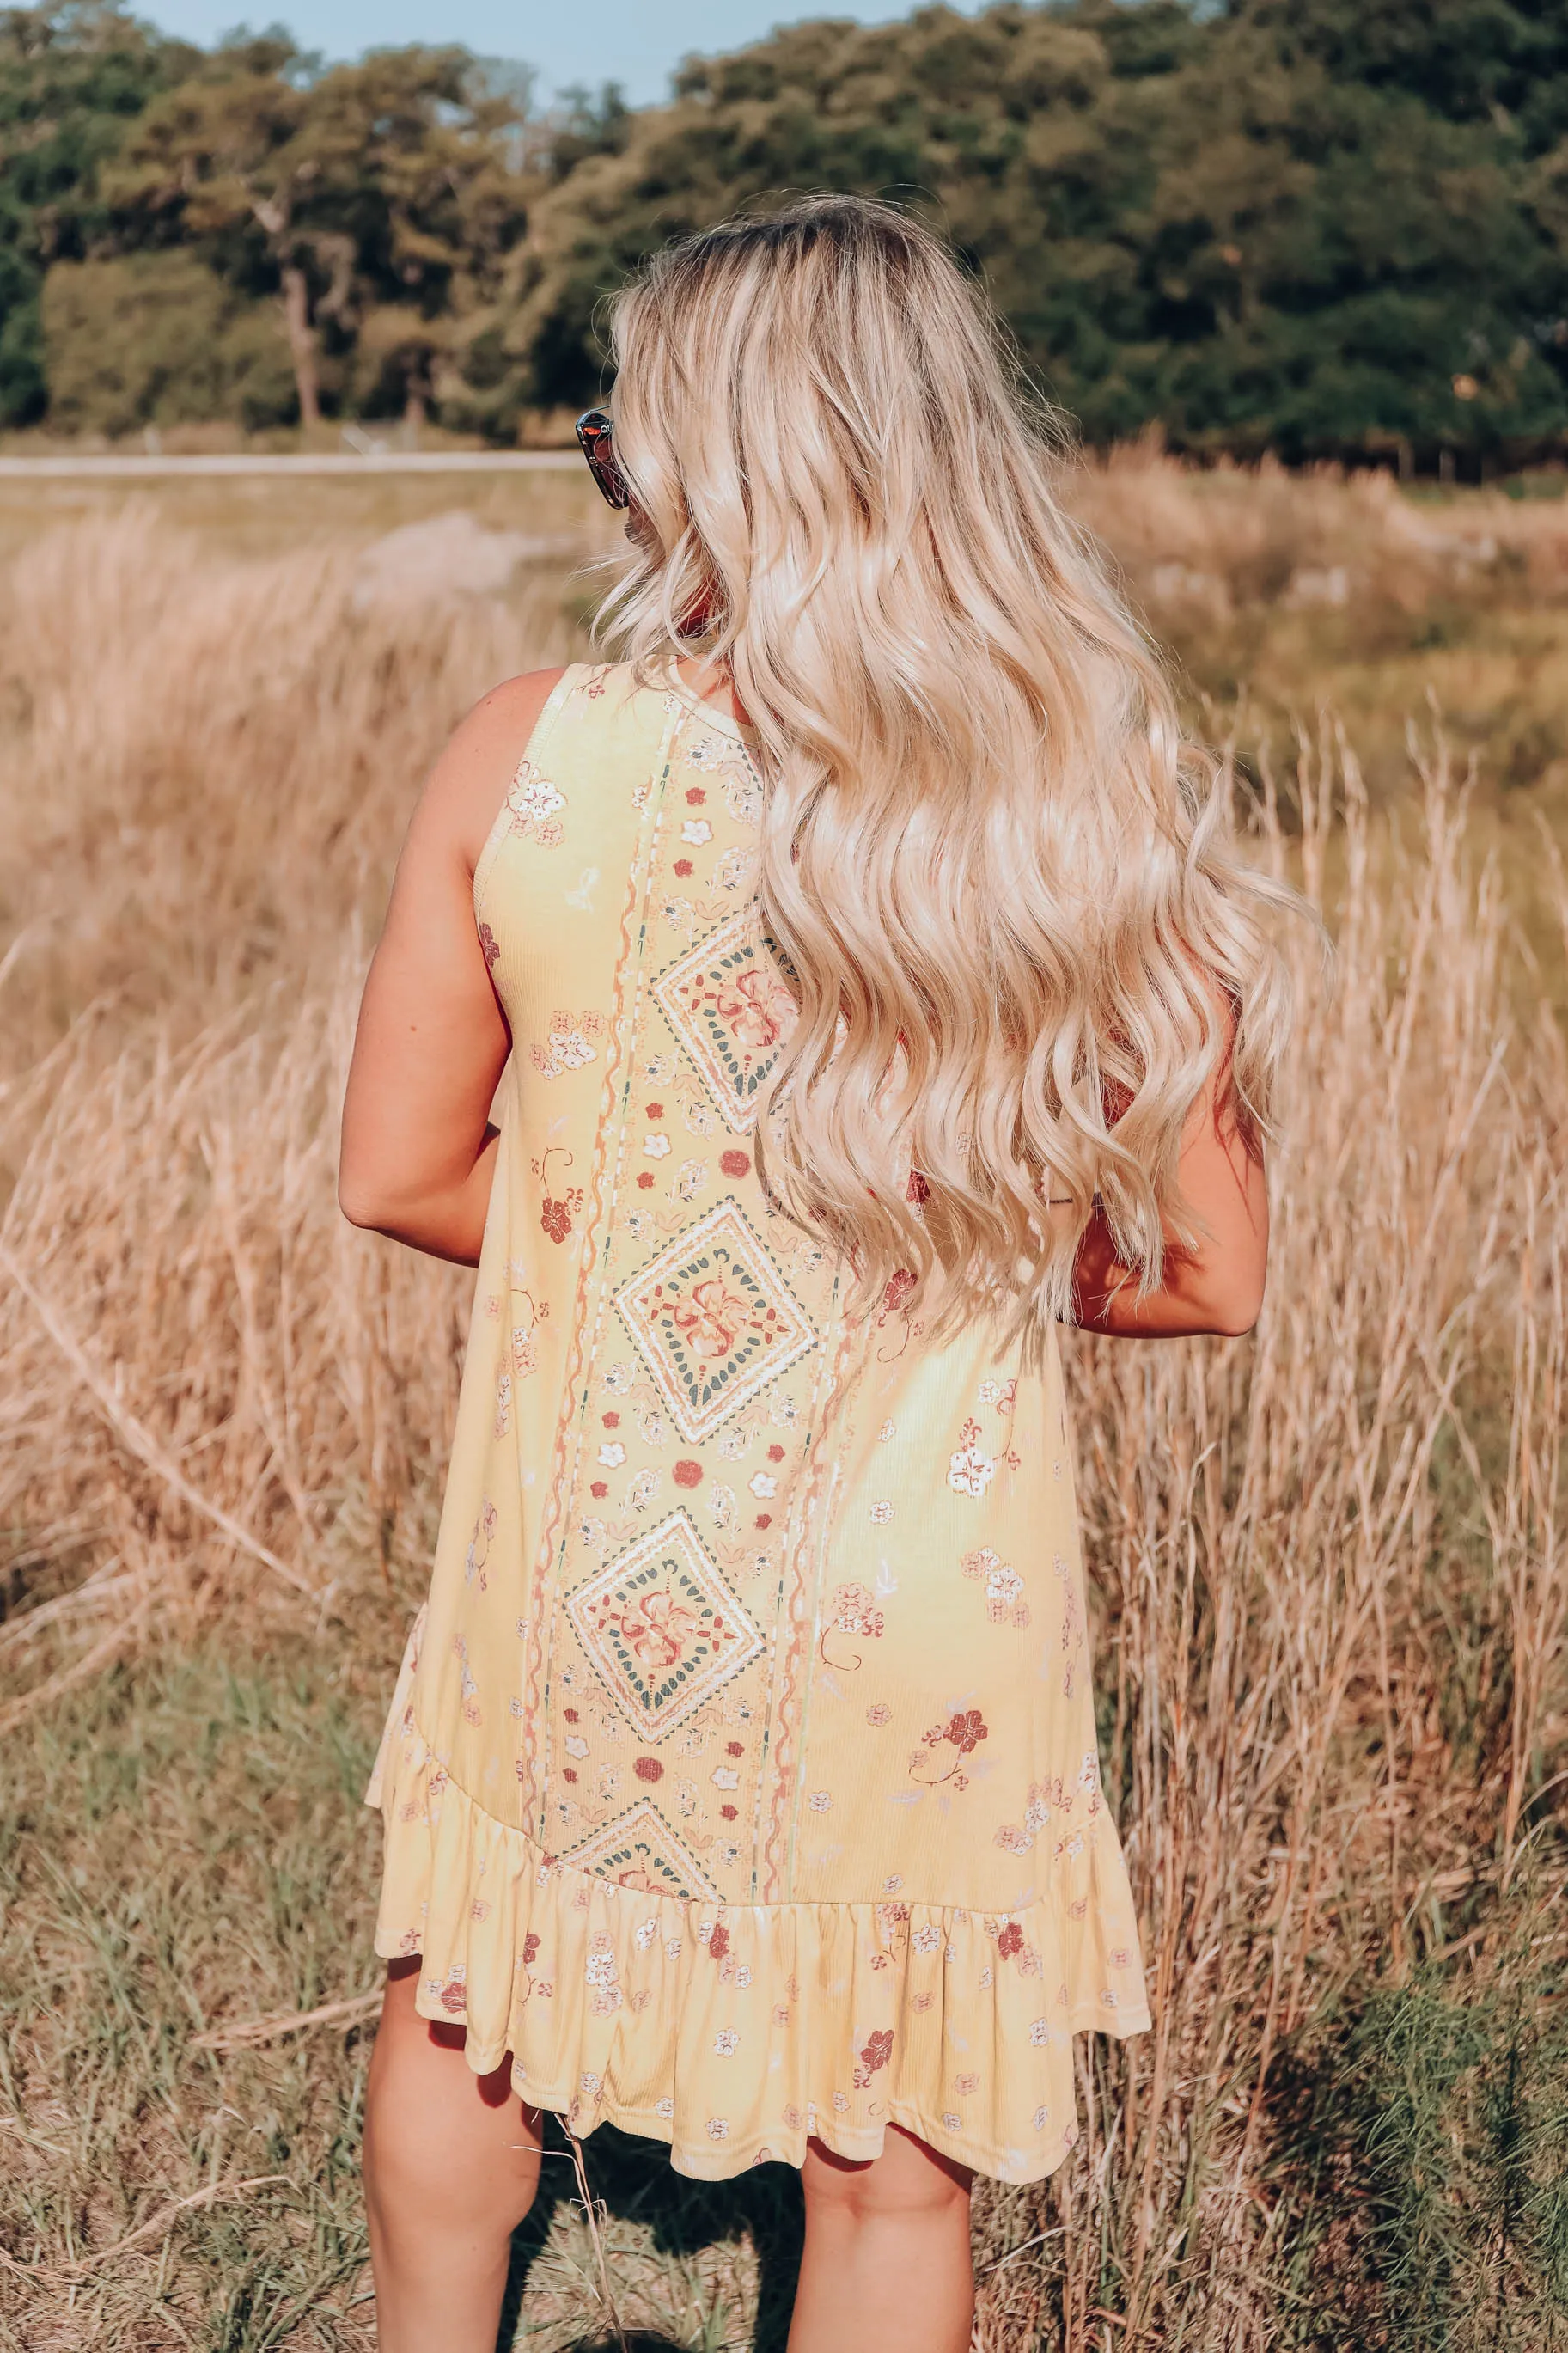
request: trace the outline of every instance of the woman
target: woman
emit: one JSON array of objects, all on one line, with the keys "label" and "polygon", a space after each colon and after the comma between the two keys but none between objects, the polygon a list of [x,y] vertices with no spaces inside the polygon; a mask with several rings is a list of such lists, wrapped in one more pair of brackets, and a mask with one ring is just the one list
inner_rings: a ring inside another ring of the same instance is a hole
[{"label": "woman", "polygon": [[541,2109],[662,2138],[683,2171],[717,2178],[771,2158],[802,2168],[807,2217],[795,2353],[963,2353],[972,2320],[967,2200],[973,2173],[1035,2179],[1073,2146],[1072,2033],[1148,2024],[1133,1905],[1100,1786],[1056,1320],[1125,1335],[1247,1331],[1262,1299],[1267,1209],[1260,1148],[1285,1018],[1280,970],[1159,670],[1055,493],[1053,463],[973,291],[933,237],[879,205],[816,197],[664,252],[616,303],[615,417],[584,420],[600,487],[628,510],[629,556],[609,604],[630,660],[514,680],[478,706],[436,768],[413,822],[365,996],[345,1111],[341,1199],[351,1219],[479,1271],[431,1600],[411,1641],[373,1788],[388,1839],[377,1947],[391,1966],[368,2095],[365,2160],[383,2353],[479,2353],[493,2343],[511,2232],[535,2192]]}]

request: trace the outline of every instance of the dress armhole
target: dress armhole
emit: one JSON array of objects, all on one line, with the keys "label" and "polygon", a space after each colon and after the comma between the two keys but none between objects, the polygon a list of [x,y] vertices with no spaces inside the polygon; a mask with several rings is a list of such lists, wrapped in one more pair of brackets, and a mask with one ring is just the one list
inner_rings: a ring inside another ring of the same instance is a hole
[{"label": "dress armhole", "polygon": [[[580,681],[586,665],[569,664],[549,695],[518,755],[517,768],[529,759],[536,757],[554,726],[565,700]],[[516,775],[516,767],[475,867],[472,892],[476,920],[483,919],[483,895],[499,852],[510,829],[510,795]]]}]

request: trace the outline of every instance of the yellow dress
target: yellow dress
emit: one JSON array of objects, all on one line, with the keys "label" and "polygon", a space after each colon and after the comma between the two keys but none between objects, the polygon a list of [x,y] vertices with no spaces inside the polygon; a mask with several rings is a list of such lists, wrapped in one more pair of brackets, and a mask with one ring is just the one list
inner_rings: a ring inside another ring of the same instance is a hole
[{"label": "yellow dress", "polygon": [[1021,2182],[1054,2169],[1075,2140],[1072,2033],[1127,2034],[1149,2024],[1133,1907],[1114,1826],[1101,1795],[1068,1436],[1054,1340],[1043,1372],[1025,1372],[984,1329],[931,1349],[892,1286],[874,1315],[848,1321],[835,1261],[767,1205],[753,1167],[756,1108],[794,999],[755,934],[752,879],[763,790],[742,729],[670,684],[637,687],[626,667],[573,669],[557,686],[532,736],[475,875],[476,922],[514,1040],[498,1113],[501,1133],[430,1598],[413,1631],[368,1797],[386,1823],[378,1953],[421,1956],[419,2011],[466,2024],[468,2063],[489,2072],[510,2052],[517,2092],[586,2135],[601,2119],[668,2142],[679,2170],[713,2179],[770,2158],[801,2163],[809,2135],[849,2158],[874,2158],[890,2119],[982,2174]]}]

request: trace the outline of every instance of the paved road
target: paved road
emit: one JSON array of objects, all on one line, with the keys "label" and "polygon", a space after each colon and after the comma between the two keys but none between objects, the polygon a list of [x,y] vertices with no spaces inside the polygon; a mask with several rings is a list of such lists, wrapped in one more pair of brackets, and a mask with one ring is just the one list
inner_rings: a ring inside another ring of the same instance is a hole
[{"label": "paved road", "polygon": [[574,450],[537,451],[389,452],[363,457],[351,452],[291,455],[138,456],[102,455],[22,457],[0,456],[0,479],[30,480],[97,477],[133,480],[172,477],[266,475],[355,475],[364,477],[388,473],[447,474],[450,473],[580,470],[583,462]]}]

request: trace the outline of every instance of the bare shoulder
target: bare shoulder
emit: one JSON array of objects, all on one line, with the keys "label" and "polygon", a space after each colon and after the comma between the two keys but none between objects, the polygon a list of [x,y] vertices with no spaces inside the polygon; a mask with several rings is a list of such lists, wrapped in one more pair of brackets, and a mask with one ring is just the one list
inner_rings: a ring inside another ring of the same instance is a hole
[{"label": "bare shoulder", "polygon": [[411,832],[426,850],[437,848],[458,853],[470,873],[477,863],[532,733],[564,670],[556,668],[521,674],[495,686],[467,713],[444,749],[426,785]]}]

